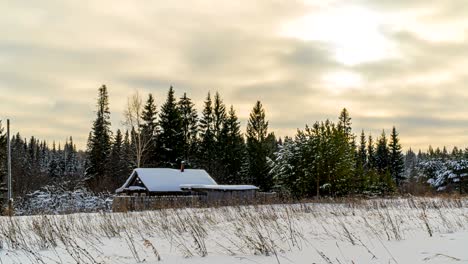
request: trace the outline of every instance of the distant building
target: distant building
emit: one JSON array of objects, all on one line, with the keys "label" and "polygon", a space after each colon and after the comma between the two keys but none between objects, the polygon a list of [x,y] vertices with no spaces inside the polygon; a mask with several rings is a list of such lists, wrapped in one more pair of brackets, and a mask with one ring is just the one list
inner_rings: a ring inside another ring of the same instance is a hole
[{"label": "distant building", "polygon": [[199,196],[202,202],[229,202],[239,200],[245,200],[254,199],[258,188],[251,185],[218,185],[215,181],[205,170],[193,169],[186,169],[182,166],[180,170],[176,169],[162,168],[139,168],[134,170],[123,186],[116,190],[117,194],[129,196]]}]

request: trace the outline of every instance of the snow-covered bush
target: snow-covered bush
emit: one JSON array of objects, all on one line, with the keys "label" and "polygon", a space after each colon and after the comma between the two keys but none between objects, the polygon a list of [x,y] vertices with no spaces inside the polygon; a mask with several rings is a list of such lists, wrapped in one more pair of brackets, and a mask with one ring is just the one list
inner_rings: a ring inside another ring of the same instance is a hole
[{"label": "snow-covered bush", "polygon": [[434,187],[437,191],[441,191],[445,190],[449,187],[456,185],[460,185],[463,179],[468,176],[468,160],[464,159],[453,160],[449,159],[430,159],[432,160],[422,161],[418,165],[420,172],[422,177],[426,177],[429,184]]},{"label": "snow-covered bush", "polygon": [[16,214],[19,215],[44,214],[59,214],[79,212],[91,212],[105,210],[109,210],[112,200],[111,196],[108,194],[95,195],[84,188],[81,188],[71,191],[55,186],[46,186],[38,190],[29,194],[15,202]]}]

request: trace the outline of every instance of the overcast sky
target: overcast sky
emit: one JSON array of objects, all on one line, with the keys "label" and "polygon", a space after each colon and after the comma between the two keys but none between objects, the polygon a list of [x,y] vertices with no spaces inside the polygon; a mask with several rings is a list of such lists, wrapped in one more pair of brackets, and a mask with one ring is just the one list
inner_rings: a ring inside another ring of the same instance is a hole
[{"label": "overcast sky", "polygon": [[121,127],[122,113],[127,97],[137,90],[143,94],[154,93],[159,107],[163,102],[169,86],[173,85],[179,97],[186,91],[200,109],[208,91],[219,91],[227,105],[234,105],[245,127],[247,117],[256,100],[261,100],[266,108],[271,130],[280,136],[294,135],[297,128],[328,118],[335,120],[343,106],[350,111],[355,132],[365,131],[377,136],[384,127],[388,132],[394,124],[399,131],[404,148],[427,149],[428,144],[466,147],[468,142],[468,15],[468,3],[464,0],[451,1],[361,0],[352,1],[296,0],[199,0],[189,1],[123,0],[75,1],[53,0],[35,1],[0,1],[0,119],[11,117],[15,132],[20,131],[24,137],[36,136],[42,139],[61,141],[72,134],[79,148],[83,148],[94,117],[97,89],[102,84],[108,84],[113,128]]}]

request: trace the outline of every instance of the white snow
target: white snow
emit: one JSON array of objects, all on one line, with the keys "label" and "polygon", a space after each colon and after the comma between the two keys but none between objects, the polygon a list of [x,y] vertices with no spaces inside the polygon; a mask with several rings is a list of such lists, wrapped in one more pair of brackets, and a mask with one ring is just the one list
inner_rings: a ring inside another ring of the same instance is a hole
[{"label": "white snow", "polygon": [[124,185],[115,191],[117,192],[121,192],[125,189],[132,186],[128,186],[134,177],[138,176],[146,188],[151,192],[181,192],[180,185],[185,184],[217,185],[217,184],[205,170],[193,169],[185,169],[183,173],[182,171],[177,169],[159,168],[139,168],[135,169]]},{"label": "white snow", "polygon": [[412,198],[408,199],[371,200],[345,203],[244,206],[195,209],[171,209],[155,211],[124,213],[77,214],[56,216],[0,217],[0,263],[114,263],[125,264],[148,263],[168,263],[263,263],[368,263],[433,264],[468,263],[468,198],[456,199],[445,199]]}]

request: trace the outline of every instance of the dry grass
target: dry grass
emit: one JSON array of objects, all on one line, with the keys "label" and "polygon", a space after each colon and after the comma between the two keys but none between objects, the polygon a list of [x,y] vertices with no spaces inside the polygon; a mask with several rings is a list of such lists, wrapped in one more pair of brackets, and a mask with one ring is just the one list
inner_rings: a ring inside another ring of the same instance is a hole
[{"label": "dry grass", "polygon": [[[212,208],[182,209],[167,209],[155,211],[115,213],[74,214],[57,216],[0,217],[0,256],[12,263],[23,263],[24,259],[32,263],[103,263],[111,245],[120,245],[118,256],[124,258],[131,258],[135,262],[152,262],[164,259],[162,252],[177,251],[179,255],[188,258],[195,256],[206,257],[213,253],[232,255],[264,255],[274,257],[280,263],[279,254],[314,246],[314,241],[333,239],[364,248],[372,259],[377,257],[364,242],[368,238],[383,240],[403,240],[419,231],[431,236],[435,233],[449,233],[468,228],[468,199],[464,198],[413,198],[367,200],[353,199],[334,203],[307,203],[272,205],[238,206]],[[315,249],[325,262],[332,263],[326,253]]]}]

